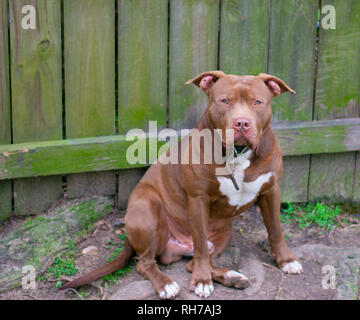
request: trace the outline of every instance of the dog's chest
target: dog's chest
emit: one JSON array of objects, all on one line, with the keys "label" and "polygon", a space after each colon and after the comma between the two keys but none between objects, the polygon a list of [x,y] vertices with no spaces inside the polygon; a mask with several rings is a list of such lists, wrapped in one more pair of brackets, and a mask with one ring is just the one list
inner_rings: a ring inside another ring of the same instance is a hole
[{"label": "dog's chest", "polygon": [[250,166],[250,162],[249,158],[251,154],[249,151],[247,154],[241,155],[234,159],[233,173],[239,187],[239,190],[236,190],[233,183],[230,178],[221,176],[217,177],[217,179],[220,185],[219,189],[222,194],[228,197],[228,201],[231,206],[236,206],[236,210],[237,209],[249,203],[254,200],[257,196],[263,185],[269,181],[272,175],[271,171],[267,173],[261,175],[257,177],[254,181],[248,182],[244,182],[245,170]]}]

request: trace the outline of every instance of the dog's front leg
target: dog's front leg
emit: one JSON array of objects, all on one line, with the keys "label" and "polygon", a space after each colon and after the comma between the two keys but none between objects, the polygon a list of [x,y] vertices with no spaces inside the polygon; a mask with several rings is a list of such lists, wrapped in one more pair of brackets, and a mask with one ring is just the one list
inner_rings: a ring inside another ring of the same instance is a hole
[{"label": "dog's front leg", "polygon": [[288,247],[285,241],[281,230],[280,215],[281,194],[279,185],[277,184],[269,191],[259,197],[258,201],[266,228],[268,232],[268,237],[271,249],[272,256],[282,270],[287,273],[293,273],[297,274],[303,272],[303,268],[298,260]]},{"label": "dog's front leg", "polygon": [[209,201],[206,197],[200,196],[189,196],[188,206],[189,214],[189,220],[193,241],[193,250],[192,275],[190,285],[190,290],[194,291],[199,297],[209,297],[214,290],[211,272],[211,257],[208,246],[207,239],[207,229],[209,213]]}]

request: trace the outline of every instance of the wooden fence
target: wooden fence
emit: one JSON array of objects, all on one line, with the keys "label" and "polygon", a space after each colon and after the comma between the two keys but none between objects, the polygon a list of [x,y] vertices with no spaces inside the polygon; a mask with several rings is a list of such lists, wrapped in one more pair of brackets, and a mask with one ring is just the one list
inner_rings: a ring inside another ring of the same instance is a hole
[{"label": "wooden fence", "polygon": [[[280,77],[296,90],[297,96],[286,94],[275,99],[273,104],[274,124],[286,156],[283,183],[283,201],[311,201],[325,196],[335,200],[360,200],[360,152],[360,102],[360,1],[355,0],[64,0],[0,0],[0,145],[0,216],[3,220],[13,211],[17,214],[34,214],[46,209],[66,192],[69,198],[90,194],[113,195],[128,192],[127,181],[139,179],[139,171],[122,170],[130,167],[125,160],[126,141],[124,135],[131,127],[147,129],[149,120],[157,120],[159,128],[192,128],[206,106],[206,96],[194,87],[184,86],[185,81],[203,71],[219,69],[231,74],[256,74],[266,72]],[[333,5],[336,10],[336,29],[323,29],[319,9],[326,5]],[[32,5],[36,10],[36,29],[22,29],[23,5]]]}]

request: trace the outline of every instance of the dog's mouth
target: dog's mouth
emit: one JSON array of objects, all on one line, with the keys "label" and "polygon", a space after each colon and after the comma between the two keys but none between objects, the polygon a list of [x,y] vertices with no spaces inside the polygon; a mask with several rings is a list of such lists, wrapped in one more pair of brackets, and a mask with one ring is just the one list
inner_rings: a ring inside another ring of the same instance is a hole
[{"label": "dog's mouth", "polygon": [[247,148],[248,149],[250,148],[246,145],[244,145],[238,146],[240,145],[235,145],[234,148],[235,150],[233,151],[237,154],[241,154],[245,152]]},{"label": "dog's mouth", "polygon": [[234,142],[234,146],[245,146],[251,149],[256,149],[257,141],[256,137],[252,134],[248,134],[236,133],[235,131]]},{"label": "dog's mouth", "polygon": [[245,146],[250,147],[250,143],[249,142],[245,137],[241,135],[242,136],[238,136],[236,137],[235,135],[234,144],[235,148],[237,146],[242,147],[240,146]]},{"label": "dog's mouth", "polygon": [[229,135],[223,133],[221,138],[222,144],[224,149],[235,147],[239,148],[246,147],[252,150],[255,150],[257,146],[258,142],[256,135],[254,135],[254,132],[249,133],[245,134],[240,132],[235,131],[233,136]]},{"label": "dog's mouth", "polygon": [[235,143],[224,142],[223,140],[223,148],[229,147],[231,145],[236,149],[241,151],[242,150],[247,148],[252,149],[254,150],[256,147],[256,145],[251,143],[246,139],[244,137],[240,137],[243,139],[237,139],[233,142]]},{"label": "dog's mouth", "polygon": [[[239,155],[243,154],[252,149],[248,144],[244,144],[240,145],[235,145],[233,146],[233,150],[231,152],[235,157]],[[226,145],[227,144],[223,143],[223,155],[227,154],[226,153]],[[229,149],[228,151],[230,151]]]}]

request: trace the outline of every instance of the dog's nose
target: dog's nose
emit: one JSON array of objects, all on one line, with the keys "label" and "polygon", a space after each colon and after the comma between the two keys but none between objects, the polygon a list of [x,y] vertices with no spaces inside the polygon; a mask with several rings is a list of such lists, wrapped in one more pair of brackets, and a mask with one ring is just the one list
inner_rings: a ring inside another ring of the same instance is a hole
[{"label": "dog's nose", "polygon": [[233,125],[234,129],[241,131],[247,131],[251,128],[251,124],[250,120],[249,120],[245,118],[237,118],[236,120],[235,118]]}]

